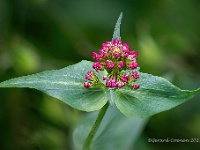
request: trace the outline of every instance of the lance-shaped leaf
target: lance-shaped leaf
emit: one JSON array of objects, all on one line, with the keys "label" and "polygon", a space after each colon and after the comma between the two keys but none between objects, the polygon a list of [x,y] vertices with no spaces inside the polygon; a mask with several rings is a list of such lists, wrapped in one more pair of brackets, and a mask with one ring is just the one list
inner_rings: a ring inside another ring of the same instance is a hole
[{"label": "lance-shaped leaf", "polygon": [[140,84],[140,88],[136,90],[132,90],[129,88],[124,88],[116,90],[115,89],[114,95],[114,99],[117,106],[120,110],[121,112],[127,116],[142,117],[147,117],[158,113],[172,108],[194,97],[200,90],[200,88],[196,90],[191,91],[187,90],[182,90],[179,88],[175,86],[165,79],[160,77],[155,76],[145,73],[140,73],[140,77],[138,81],[136,82]]},{"label": "lance-shaped leaf", "polygon": [[[8,80],[1,83],[0,82],[0,87],[22,87],[33,88],[41,91],[60,100],[77,109],[87,111],[91,111],[100,109],[106,103],[108,99],[107,98],[106,92],[104,88],[92,88],[88,89],[83,87],[83,84],[85,80],[85,75],[88,71],[92,70],[92,62],[88,61],[81,61],[81,62],[74,65],[69,66],[65,68],[58,70],[47,71],[31,75],[21,77]],[[102,79],[102,77],[105,73],[106,72],[102,72],[98,74],[99,79]]]}]

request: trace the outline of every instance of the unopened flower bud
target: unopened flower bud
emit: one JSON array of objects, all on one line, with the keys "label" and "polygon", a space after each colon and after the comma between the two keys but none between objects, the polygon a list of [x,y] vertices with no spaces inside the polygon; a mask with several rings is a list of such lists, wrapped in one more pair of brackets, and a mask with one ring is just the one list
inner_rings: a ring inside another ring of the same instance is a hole
[{"label": "unopened flower bud", "polygon": [[116,80],[114,79],[110,79],[112,80],[108,80],[106,83],[106,86],[110,88],[112,88],[116,86]]},{"label": "unopened flower bud", "polygon": [[124,67],[124,62],[122,61],[121,60],[118,64],[118,68],[121,69]]},{"label": "unopened flower bud", "polygon": [[101,63],[99,62],[94,62],[92,68],[93,66],[93,70],[94,68],[98,73],[101,69],[102,70],[103,67]]},{"label": "unopened flower bud", "polygon": [[133,89],[137,89],[141,87],[140,86],[139,84],[133,84],[132,87]]},{"label": "unopened flower bud", "polygon": [[129,53],[129,45],[126,43],[125,42],[122,46],[122,48],[121,48],[123,52],[128,53]]},{"label": "unopened flower bud", "polygon": [[86,75],[85,74],[85,79],[89,80],[93,80],[93,78],[94,72],[92,71],[88,71]]},{"label": "unopened flower bud", "polygon": [[84,82],[84,87],[86,88],[90,88],[91,84],[88,82]]},{"label": "unopened flower bud", "polygon": [[131,56],[136,57],[138,56],[138,52],[134,51],[129,51],[129,55],[133,55]]},{"label": "unopened flower bud", "polygon": [[116,52],[112,54],[112,57],[116,59],[119,58],[120,58],[120,54]]},{"label": "unopened flower bud", "polygon": [[121,44],[121,40],[118,40],[117,38],[112,41],[113,45],[118,46],[116,45]]},{"label": "unopened flower bud", "polygon": [[102,59],[102,56],[98,54],[95,52],[92,53],[92,58],[96,60],[98,60]]},{"label": "unopened flower bud", "polygon": [[103,80],[106,80],[107,78],[107,76],[103,76]]},{"label": "unopened flower bud", "polygon": [[115,63],[109,60],[106,60],[106,67],[109,69],[113,69],[115,67]]},{"label": "unopened flower bud", "polygon": [[130,62],[128,66],[129,69],[134,69],[138,67],[138,63],[134,62]]},{"label": "unopened flower bud", "polygon": [[126,74],[124,74],[121,78],[122,81],[124,82],[128,82],[129,76]]},{"label": "unopened flower bud", "polygon": [[116,86],[119,88],[122,88],[125,84],[122,82],[116,82]]},{"label": "unopened flower bud", "polygon": [[132,72],[131,74],[134,79],[138,79],[139,77],[139,76],[138,72],[134,71],[136,72]]}]

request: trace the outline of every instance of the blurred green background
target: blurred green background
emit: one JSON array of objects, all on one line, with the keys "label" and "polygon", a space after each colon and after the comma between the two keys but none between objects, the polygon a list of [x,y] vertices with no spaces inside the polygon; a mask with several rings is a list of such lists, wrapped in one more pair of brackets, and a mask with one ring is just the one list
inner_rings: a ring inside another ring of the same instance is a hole
[{"label": "blurred green background", "polygon": [[[91,60],[91,52],[99,50],[102,42],[111,40],[114,26],[121,11],[124,15],[121,27],[121,34],[123,42],[128,42],[131,48],[139,52],[139,63],[142,71],[166,78],[176,85],[183,89],[195,89],[200,87],[200,0],[164,0],[160,1],[156,0],[118,0],[112,1],[82,0],[78,1],[66,0],[0,0],[0,81],[45,70],[54,69],[59,69],[78,62],[84,59]],[[81,118],[84,113],[73,109],[60,101],[35,90],[27,89],[0,89],[0,150],[70,150],[73,148],[72,133],[74,128]],[[169,111],[164,112],[151,117],[142,134],[132,149],[154,150],[165,149],[174,150],[178,148],[183,150],[192,149],[200,149],[200,143],[149,143],[147,138],[177,138],[181,139],[188,138],[200,138],[200,93],[194,99],[184,104]]]}]

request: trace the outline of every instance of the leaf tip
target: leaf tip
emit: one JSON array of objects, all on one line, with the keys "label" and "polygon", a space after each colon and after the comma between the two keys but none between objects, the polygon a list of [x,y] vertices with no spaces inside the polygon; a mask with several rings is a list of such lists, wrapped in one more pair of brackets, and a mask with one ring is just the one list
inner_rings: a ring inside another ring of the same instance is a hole
[{"label": "leaf tip", "polygon": [[5,84],[5,80],[4,82],[0,82],[0,88],[2,88],[6,87]]},{"label": "leaf tip", "polygon": [[121,40],[120,32],[120,28],[121,22],[123,15],[122,11],[119,16],[115,26],[112,40],[116,39]]}]

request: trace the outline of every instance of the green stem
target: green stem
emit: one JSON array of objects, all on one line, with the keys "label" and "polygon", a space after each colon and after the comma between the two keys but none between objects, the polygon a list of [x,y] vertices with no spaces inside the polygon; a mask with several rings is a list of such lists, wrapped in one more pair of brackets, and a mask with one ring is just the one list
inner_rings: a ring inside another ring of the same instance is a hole
[{"label": "green stem", "polygon": [[89,150],[90,148],[91,143],[97,131],[104,116],[108,108],[109,104],[108,102],[107,105],[106,103],[100,111],[94,124],[87,137],[84,144],[83,149],[84,150]]}]

